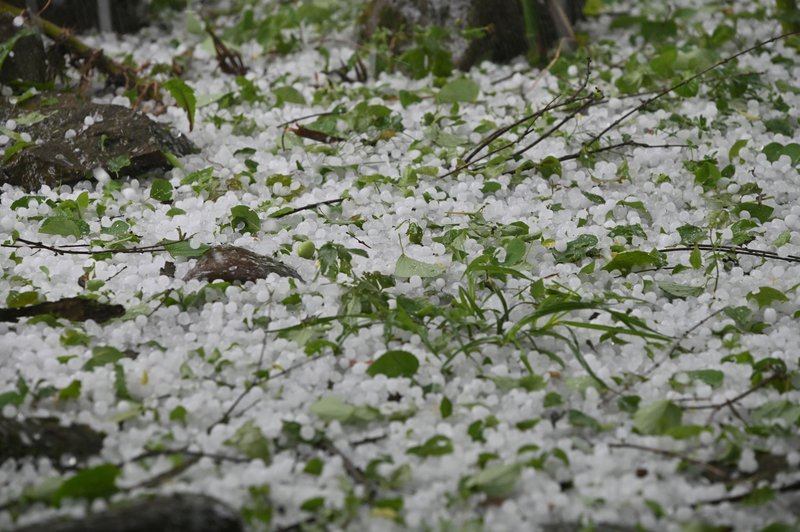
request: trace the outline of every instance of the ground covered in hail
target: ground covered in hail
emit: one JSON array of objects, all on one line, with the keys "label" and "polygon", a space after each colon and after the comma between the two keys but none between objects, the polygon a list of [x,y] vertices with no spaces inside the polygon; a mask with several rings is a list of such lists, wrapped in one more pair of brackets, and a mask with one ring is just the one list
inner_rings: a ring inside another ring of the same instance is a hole
[{"label": "ground covered in hail", "polygon": [[[592,15],[578,27],[587,43],[573,54],[564,49],[543,69],[520,59],[509,65],[482,63],[468,72],[449,71],[441,31],[419,30],[403,55],[389,55],[390,39],[381,33],[359,46],[354,41],[355,4],[308,1],[208,5],[217,36],[249,69],[239,77],[222,72],[198,12],[173,13],[135,36],[88,36],[89,43],[143,66],[180,64],[185,85],[173,81],[165,110],[151,105],[154,120],[185,133],[201,149],[161,177],[116,180],[100,169],[92,182],[29,192],[5,184],[0,195],[2,298],[7,308],[83,295],[109,305],[108,314],[81,321],[46,314],[0,323],[0,401],[7,442],[14,427],[28,426],[22,449],[52,435],[49,451],[18,452],[0,464],[0,529],[101,511],[145,495],[206,494],[235,510],[248,529],[457,530],[607,529],[634,530],[791,530],[798,525],[800,378],[798,370],[800,225],[798,40],[776,37],[783,31],[772,2],[588,2]],[[208,246],[236,246],[283,264],[244,283],[205,277],[198,262]],[[131,98],[100,90],[96,101],[131,106]],[[14,139],[5,123],[6,150]]]}]

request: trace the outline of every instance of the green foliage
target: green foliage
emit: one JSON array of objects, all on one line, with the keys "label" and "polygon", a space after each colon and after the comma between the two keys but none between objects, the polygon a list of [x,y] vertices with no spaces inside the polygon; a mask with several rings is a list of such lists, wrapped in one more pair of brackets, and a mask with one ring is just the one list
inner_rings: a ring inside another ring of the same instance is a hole
[{"label": "green foliage", "polygon": [[436,102],[442,104],[448,104],[462,102],[475,102],[480,92],[480,86],[474,81],[465,77],[460,77],[452,80],[446,83],[439,91],[436,95]]},{"label": "green foliage", "polygon": [[83,369],[87,371],[90,371],[98,367],[104,366],[108,364],[114,364],[126,356],[123,352],[111,346],[99,346],[92,349],[92,357],[84,364]]},{"label": "green foliage", "polygon": [[432,277],[436,277],[444,273],[446,269],[445,265],[437,264],[432,264],[419,261],[411,258],[402,253],[395,264],[394,276],[402,278],[409,278],[413,276],[417,276],[423,278]]},{"label": "green foliage", "polygon": [[164,243],[163,246],[172,258],[183,257],[198,257],[204,254],[210,247],[202,243],[199,247],[193,247],[189,241],[184,240],[177,242],[172,242]]},{"label": "green foliage", "polygon": [[778,302],[784,302],[789,301],[789,298],[781,291],[768,286],[761,286],[757,292],[752,292],[747,295],[747,299],[755,301],[761,309],[762,308],[772,306],[773,303]]},{"label": "green foliage", "polygon": [[633,420],[634,429],[641,434],[650,435],[663,435],[668,433],[672,429],[681,426],[683,410],[672,402],[667,400],[660,400],[638,408],[634,415]]},{"label": "green foliage", "polygon": [[664,265],[665,261],[663,257],[659,252],[655,250],[649,253],[639,250],[635,250],[618,253],[606,265],[603,269],[612,272],[617,270],[623,275],[627,275],[637,269],[653,267],[660,267]]},{"label": "green foliage", "polygon": [[437,435],[428,439],[421,445],[412,447],[407,450],[407,454],[415,455],[424,458],[434,456],[440,456],[452,453],[454,449],[450,438],[441,435]]},{"label": "green foliage", "polygon": [[249,458],[262,460],[264,464],[268,465],[271,461],[271,452],[269,442],[265,437],[261,430],[253,420],[248,420],[238,429],[232,438],[226,440],[225,444],[237,449]]},{"label": "green foliage", "polygon": [[381,414],[377,409],[367,406],[354,406],[349,404],[334,396],[325,396],[320,399],[311,405],[310,411],[323,421],[338,421],[344,424],[364,424],[381,419]]},{"label": "green foliage", "polygon": [[383,375],[390,378],[403,377],[412,377],[417,371],[419,367],[419,361],[414,355],[408,352],[399,350],[394,350],[386,352],[371,364],[367,371],[369,376]]},{"label": "green foliage", "polygon": [[464,486],[468,491],[482,493],[493,499],[501,499],[511,496],[514,492],[521,476],[522,468],[519,464],[507,464],[489,467],[478,473],[468,477],[464,482]]},{"label": "green foliage", "polygon": [[412,78],[420,79],[430,74],[434,76],[449,76],[454,68],[452,57],[447,45],[451,37],[446,29],[435,26],[427,26],[429,27],[416,29],[412,37],[414,44],[399,56],[399,63],[402,67]]},{"label": "green foliage", "polygon": [[182,108],[186,113],[189,123],[190,132],[194,127],[197,102],[194,91],[186,82],[178,78],[173,78],[163,83],[163,87],[170,93],[175,100],[178,106]]},{"label": "green foliage", "polygon": [[588,257],[593,257],[600,254],[596,247],[599,241],[594,235],[584,234],[567,243],[566,249],[562,252],[553,250],[553,254],[557,262],[561,263],[578,262]]},{"label": "green foliage", "polygon": [[172,200],[173,192],[173,188],[171,184],[167,179],[157,178],[152,181],[149,197],[163,203],[167,203]]},{"label": "green foliage", "polygon": [[83,469],[63,482],[59,488],[54,493],[52,502],[58,508],[65,499],[83,499],[90,502],[96,499],[108,499],[118,491],[116,480],[121,473],[120,467],[112,464],[103,464],[91,468]]},{"label": "green foliage", "polygon": [[257,234],[261,226],[261,222],[257,213],[250,208],[244,205],[239,205],[231,208],[230,226],[235,229],[239,230],[243,233]]}]

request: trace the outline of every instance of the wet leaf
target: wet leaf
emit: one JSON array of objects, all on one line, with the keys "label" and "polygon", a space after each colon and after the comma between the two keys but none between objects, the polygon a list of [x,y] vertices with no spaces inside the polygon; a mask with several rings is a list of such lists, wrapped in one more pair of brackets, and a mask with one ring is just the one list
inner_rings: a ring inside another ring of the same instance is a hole
[{"label": "wet leaf", "polygon": [[436,103],[474,102],[477,98],[480,91],[479,85],[471,79],[462,77],[453,80],[444,85],[436,96]]},{"label": "wet leaf", "polygon": [[672,402],[667,400],[661,400],[649,404],[639,408],[634,415],[633,422],[634,429],[641,434],[652,435],[662,435],[666,433],[670,430],[681,425],[683,410]]},{"label": "wet leaf", "polygon": [[58,507],[64,499],[84,499],[90,501],[100,498],[107,499],[114,495],[118,490],[116,480],[121,473],[120,467],[112,464],[104,464],[95,467],[84,469],[63,482],[53,496],[53,504]]},{"label": "wet leaf", "polygon": [[421,457],[440,456],[452,453],[454,448],[451,439],[442,435],[437,435],[430,438],[421,445],[409,448],[406,452]]},{"label": "wet leaf", "polygon": [[399,350],[388,351],[382,355],[368,367],[367,374],[371,376],[384,375],[390,378],[405,377],[412,377],[417,371],[419,367],[419,361],[414,355],[408,352]]},{"label": "wet leaf", "polygon": [[419,261],[411,258],[403,253],[396,262],[394,275],[403,278],[409,278],[413,276],[417,276],[422,278],[431,277],[436,277],[444,273],[446,269],[445,265],[437,264],[432,264]]},{"label": "wet leaf", "polygon": [[194,91],[191,87],[182,80],[178,78],[175,78],[165,81],[162,86],[171,94],[176,101],[177,105],[186,112],[189,123],[189,130],[193,130],[195,118],[196,107],[197,103]]}]

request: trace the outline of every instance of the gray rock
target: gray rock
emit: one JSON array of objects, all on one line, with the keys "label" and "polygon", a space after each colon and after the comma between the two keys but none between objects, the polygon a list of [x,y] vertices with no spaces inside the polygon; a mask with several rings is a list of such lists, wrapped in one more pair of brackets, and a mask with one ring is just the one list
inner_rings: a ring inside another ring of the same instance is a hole
[{"label": "gray rock", "polygon": [[265,278],[272,272],[285,277],[292,277],[302,281],[300,275],[292,268],[273,259],[236,246],[215,246],[206,251],[197,261],[195,265],[185,276],[185,280],[197,279],[211,281],[218,279],[231,283],[253,281]]},{"label": "gray rock", "polygon": [[201,532],[239,532],[243,530],[243,525],[236,511],[214,498],[199,494],[176,494],[174,495],[145,498],[111,507],[105,511],[88,515],[81,519],[68,519],[60,518],[19,528],[16,532]]},{"label": "gray rock", "polygon": [[[18,124],[16,132],[31,134],[31,143],[11,156],[0,168],[0,182],[22,187],[29,191],[38,189],[43,185],[54,187],[93,178],[93,170],[101,166],[113,177],[137,177],[155,170],[172,167],[164,152],[170,152],[178,156],[196,152],[198,148],[182,134],[172,132],[143,114],[121,106],[91,103],[70,95],[43,94],[16,106],[0,100],[0,120],[28,118]],[[29,124],[33,112],[37,113],[38,121]],[[89,125],[84,122],[88,116],[94,122]]]},{"label": "gray rock", "polygon": [[[72,467],[97,454],[102,450],[104,435],[83,424],[62,425],[57,417],[29,418],[21,419],[0,417],[0,464],[10,459],[37,458],[49,458],[56,468]],[[65,459],[74,460],[72,464],[64,462]]]},{"label": "gray rock", "polygon": [[[0,82],[5,84],[20,83],[45,83],[48,79],[48,62],[44,46],[39,35],[29,35],[17,39],[12,53],[7,56],[0,71]],[[0,42],[7,42],[23,29],[13,24],[14,17],[8,13],[0,13]]]}]

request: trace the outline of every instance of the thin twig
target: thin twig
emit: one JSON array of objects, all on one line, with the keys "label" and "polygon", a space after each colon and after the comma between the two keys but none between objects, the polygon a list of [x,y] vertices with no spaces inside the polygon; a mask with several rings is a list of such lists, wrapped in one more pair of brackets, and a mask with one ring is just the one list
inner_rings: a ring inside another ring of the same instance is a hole
[{"label": "thin twig", "polygon": [[[753,256],[762,258],[778,260],[795,263],[800,262],[800,256],[790,255],[780,255],[774,252],[763,250],[752,249],[744,247],[738,246],[712,245],[708,244],[696,244],[698,249],[704,251],[720,251],[728,253]],[[679,246],[668,248],[658,249],[658,252],[664,253],[688,251],[694,251],[694,246]]]},{"label": "thin twig", "polygon": [[307,210],[312,210],[317,208],[321,206],[332,205],[337,204],[343,202],[345,198],[337,198],[335,199],[327,200],[295,208],[289,211],[283,212],[272,217],[277,219],[281,218]]},{"label": "thin twig", "polygon": [[663,144],[650,144],[633,141],[628,141],[587,151],[581,151],[559,157],[558,160],[562,162],[565,161],[579,158],[583,155],[592,155],[625,147],[635,147],[651,149],[676,148],[688,148],[692,145],[684,144],[671,144],[667,143]]},{"label": "thin twig", "polygon": [[713,465],[703,461],[691,458],[680,453],[676,452],[632,443],[621,442],[619,443],[612,443],[608,444],[609,448],[631,449],[648,452],[671,458],[675,458],[701,467],[710,473],[720,478],[724,478],[726,475],[725,471]]},{"label": "thin twig", "polygon": [[637,106],[620,116],[600,132],[595,135],[589,140],[583,143],[584,148],[589,147],[599,140],[607,133],[615,128],[632,115],[640,111],[655,101],[671,92],[684,86],[696,80],[711,71],[734,60],[739,57],[765,46],[793,35],[800,34],[798,31],[793,31],[758,43],[744,50],[742,50],[719,61],[696,74],[655,94],[642,102]]},{"label": "thin twig", "polygon": [[[117,249],[83,250],[73,249],[75,245],[59,247],[48,245],[39,241],[33,241],[21,238],[17,238],[15,242],[22,242],[24,246],[2,243],[0,247],[16,249],[29,248],[51,251],[57,255],[67,254],[76,255],[93,255],[105,253],[116,254],[128,254],[154,252],[163,252],[168,250],[163,246],[184,242],[185,240],[172,241],[157,245]],[[88,244],[84,245],[80,246],[89,246]]]},{"label": "thin twig", "polygon": [[[755,489],[735,495],[731,495],[709,500],[696,502],[692,504],[692,507],[697,507],[703,505],[716,505],[726,503],[732,503],[739,502],[749,497],[756,492],[760,488],[755,488]],[[800,480],[799,480],[789,484],[777,487],[771,487],[772,491],[776,493],[788,493],[796,491],[800,491]]]}]

